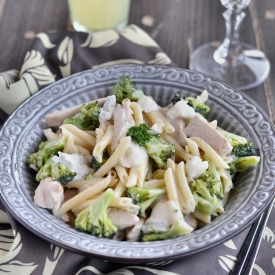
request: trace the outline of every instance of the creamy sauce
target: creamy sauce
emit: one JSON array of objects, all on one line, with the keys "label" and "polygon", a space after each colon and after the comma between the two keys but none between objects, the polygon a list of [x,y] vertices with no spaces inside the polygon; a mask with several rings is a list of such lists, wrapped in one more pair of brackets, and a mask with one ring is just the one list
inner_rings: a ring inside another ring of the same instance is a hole
[{"label": "creamy sauce", "polygon": [[144,111],[146,113],[153,112],[151,111],[156,111],[159,107],[156,103],[151,97],[147,96],[144,96],[140,98],[137,103],[140,105],[142,111]]}]

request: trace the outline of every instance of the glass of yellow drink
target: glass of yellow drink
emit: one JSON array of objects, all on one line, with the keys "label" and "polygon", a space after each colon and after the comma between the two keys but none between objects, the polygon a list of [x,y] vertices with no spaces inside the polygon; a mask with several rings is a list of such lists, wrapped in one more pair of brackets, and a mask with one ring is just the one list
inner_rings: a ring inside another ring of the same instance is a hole
[{"label": "glass of yellow drink", "polygon": [[130,4],[131,0],[68,0],[68,2],[72,24],[74,29],[77,31],[93,32],[108,29],[116,29],[125,27],[127,25],[129,17]]}]

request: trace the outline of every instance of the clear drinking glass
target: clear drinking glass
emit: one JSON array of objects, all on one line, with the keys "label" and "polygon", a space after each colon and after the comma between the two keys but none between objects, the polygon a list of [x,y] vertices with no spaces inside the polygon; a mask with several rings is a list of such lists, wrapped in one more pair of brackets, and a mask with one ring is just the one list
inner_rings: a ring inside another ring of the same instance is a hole
[{"label": "clear drinking glass", "polygon": [[204,45],[195,50],[191,57],[189,67],[193,70],[208,74],[230,85],[243,90],[255,87],[262,83],[268,75],[270,70],[270,64],[264,53],[260,51],[252,46],[239,42],[239,32],[240,26],[245,16],[245,12],[242,11],[249,5],[250,0],[221,0],[222,5],[228,9],[222,14],[225,20],[226,30],[225,40],[221,44],[218,42],[211,42]]},{"label": "clear drinking glass", "polygon": [[125,27],[128,23],[130,7],[131,0],[68,0],[68,2],[72,24],[74,29],[78,31],[91,32],[109,29],[117,29]]}]

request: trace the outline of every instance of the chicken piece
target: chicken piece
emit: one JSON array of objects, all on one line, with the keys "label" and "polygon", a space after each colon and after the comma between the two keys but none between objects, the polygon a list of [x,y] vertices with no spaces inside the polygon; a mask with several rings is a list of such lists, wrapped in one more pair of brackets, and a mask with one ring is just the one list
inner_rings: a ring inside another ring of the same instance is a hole
[{"label": "chicken piece", "polygon": [[124,210],[112,207],[109,207],[107,211],[108,216],[116,227],[119,229],[117,230],[122,230],[129,227],[135,226],[139,221],[139,220],[138,216],[134,215],[134,214]]},{"label": "chicken piece", "polygon": [[169,137],[170,136],[176,140],[181,147],[183,147],[188,144],[187,143],[186,138],[186,134],[184,133],[184,129],[186,125],[186,124],[183,118],[172,118],[172,117],[168,115],[168,112],[169,108],[165,107],[167,108],[164,108],[160,109],[160,111],[163,115],[170,123],[174,128],[176,130],[173,132],[169,133]]},{"label": "chicken piece", "polygon": [[114,111],[114,131],[112,140],[111,145],[111,150],[114,151],[120,143],[121,139],[125,137],[127,132],[130,127],[135,126],[135,122],[133,118],[132,113],[133,113],[130,107],[131,101],[127,98],[122,101],[122,105],[118,104],[115,110]]},{"label": "chicken piece", "polygon": [[184,130],[185,133],[187,137],[198,137],[202,139],[206,142],[223,158],[232,151],[232,147],[229,142],[223,135],[219,133],[219,131],[210,126],[204,119],[200,118],[201,117],[197,115],[192,118],[187,126]]},{"label": "chicken piece", "polygon": [[142,228],[145,223],[145,219],[144,218],[140,218],[139,222],[134,226],[133,227],[126,230],[126,240],[130,242],[132,242],[139,241],[141,237],[142,233]]},{"label": "chicken piece", "polygon": [[52,210],[53,215],[60,217],[59,216],[58,211],[60,207],[64,200],[64,191],[62,186],[59,182],[55,181],[54,181],[50,178],[44,178],[40,183],[35,191],[34,202],[34,203],[40,207],[45,208]]}]

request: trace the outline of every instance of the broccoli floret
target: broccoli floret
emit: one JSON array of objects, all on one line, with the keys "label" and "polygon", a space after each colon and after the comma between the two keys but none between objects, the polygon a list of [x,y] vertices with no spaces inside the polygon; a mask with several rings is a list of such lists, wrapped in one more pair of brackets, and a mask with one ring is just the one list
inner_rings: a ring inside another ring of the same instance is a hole
[{"label": "broccoli floret", "polygon": [[129,76],[122,76],[119,82],[114,85],[112,90],[109,95],[115,95],[116,97],[116,102],[118,103],[122,103],[122,102],[125,98],[129,98],[132,101],[137,101],[144,95],[143,91],[135,89],[132,86],[136,84],[135,82],[130,80]]},{"label": "broccoli floret", "polygon": [[114,191],[109,188],[88,207],[81,212],[80,212],[75,221],[74,225],[77,230],[94,235],[101,238],[104,237],[108,238],[117,232],[117,228],[110,219],[107,214],[107,209],[111,200],[114,196]]},{"label": "broccoli floret", "polygon": [[210,107],[209,107],[203,103],[196,99],[192,97],[186,97],[185,100],[189,103],[187,103],[190,107],[194,108],[195,112],[196,112],[202,115],[203,116],[204,116],[210,111]]},{"label": "broccoli floret", "polygon": [[152,137],[152,132],[150,128],[147,124],[143,123],[138,126],[134,126],[129,128],[126,134],[126,136],[130,136],[132,140],[136,142],[137,144],[141,146],[145,146],[146,143],[149,142]]},{"label": "broccoli floret", "polygon": [[150,141],[146,142],[145,145],[146,150],[148,155],[153,159],[155,163],[157,168],[160,169],[164,167],[167,163],[167,159],[174,154],[175,154],[175,148],[174,144],[171,144],[163,140],[161,136],[158,133],[157,135],[153,135]]},{"label": "broccoli floret", "polygon": [[48,159],[55,155],[64,148],[66,141],[64,136],[61,136],[55,140],[42,142],[40,143],[38,152],[36,152],[30,155],[28,160],[28,164],[31,165],[35,166],[38,170],[41,169]]},{"label": "broccoli floret", "polygon": [[172,100],[173,105],[177,103],[178,101],[183,100],[187,101],[187,104],[195,110],[195,111],[203,116],[204,116],[210,111],[210,107],[209,107],[197,99],[196,98],[183,96],[183,97],[180,95],[176,93],[175,92],[174,97]]},{"label": "broccoli floret", "polygon": [[254,144],[252,142],[248,142],[248,140],[247,139],[243,137],[226,131],[220,128],[217,128],[217,129],[229,142],[233,148],[230,154],[239,157],[244,157],[249,156],[251,155],[254,148]]},{"label": "broccoli floret", "polygon": [[48,159],[44,166],[40,169],[36,176],[36,180],[39,182],[44,179],[50,177],[51,177],[53,181],[57,181],[61,183],[63,185],[73,180],[77,173],[71,171],[63,164],[62,163],[53,161],[52,158]]},{"label": "broccoli floret", "polygon": [[216,190],[215,186],[216,184],[216,178],[213,173],[211,173],[207,172],[203,174],[197,179],[193,180],[189,182],[190,189],[194,197],[196,204],[195,209],[209,215],[213,214],[217,208],[218,204],[218,200],[215,194]]},{"label": "broccoli floret", "polygon": [[260,159],[260,157],[256,156],[248,156],[246,157],[240,157],[236,160],[233,162],[229,164],[230,170],[230,174],[233,174],[238,172],[242,172],[251,167],[259,163]]},{"label": "broccoli floret", "polygon": [[211,195],[215,195],[217,198],[222,199],[224,198],[223,185],[221,181],[220,176],[217,170],[215,165],[211,159],[206,156],[205,158],[208,162],[208,168],[205,173],[203,173],[200,177],[203,181],[207,182],[207,186],[209,190]]},{"label": "broccoli floret", "polygon": [[126,134],[126,136],[130,136],[132,140],[141,146],[144,146],[146,150],[148,155],[154,160],[156,167],[161,169],[162,168],[167,164],[167,159],[174,154],[175,154],[175,148],[174,144],[171,144],[162,139],[162,138],[159,134],[155,134],[150,128],[147,124],[141,124],[138,126],[134,126],[130,128],[129,129]]},{"label": "broccoli floret", "polygon": [[106,151],[103,152],[102,161],[101,163],[97,161],[95,157],[92,157],[91,162],[91,168],[93,169],[94,173],[98,170],[100,169],[100,168],[109,158],[110,157],[108,151],[104,150]]},{"label": "broccoli floret", "polygon": [[64,120],[63,124],[72,124],[79,128],[79,129],[86,130],[95,130],[99,125],[99,121],[100,107],[97,101],[86,104],[83,104],[78,110],[75,116],[71,118],[68,118]]},{"label": "broccoli floret", "polygon": [[181,94],[175,93],[173,98],[172,99],[173,106],[174,105],[178,102],[184,99],[185,98],[180,95]]},{"label": "broccoli floret", "polygon": [[142,216],[146,210],[152,203],[158,197],[166,192],[166,190],[161,188],[148,188],[132,187],[126,189],[126,193],[127,197],[131,198],[134,204],[138,205],[140,208],[139,212]]},{"label": "broccoli floret", "polygon": [[151,233],[143,235],[142,240],[143,242],[152,241],[162,240],[171,239],[177,237],[177,236],[190,233],[190,229],[188,228],[186,228],[186,223],[182,220],[176,220],[167,232],[161,232]]}]

